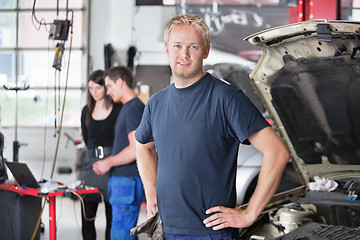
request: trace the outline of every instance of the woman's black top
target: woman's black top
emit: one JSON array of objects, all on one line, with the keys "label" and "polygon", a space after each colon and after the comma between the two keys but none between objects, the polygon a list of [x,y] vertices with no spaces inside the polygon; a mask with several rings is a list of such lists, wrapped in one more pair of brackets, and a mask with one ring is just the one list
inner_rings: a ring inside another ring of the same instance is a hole
[{"label": "woman's black top", "polygon": [[82,109],[81,120],[81,125],[82,133],[85,144],[88,149],[95,148],[98,146],[112,146],[114,137],[114,126],[117,118],[120,111],[121,107],[117,105],[114,105],[111,112],[107,118],[102,120],[94,120],[91,116],[89,126],[86,126],[86,117],[88,110],[87,105]]}]

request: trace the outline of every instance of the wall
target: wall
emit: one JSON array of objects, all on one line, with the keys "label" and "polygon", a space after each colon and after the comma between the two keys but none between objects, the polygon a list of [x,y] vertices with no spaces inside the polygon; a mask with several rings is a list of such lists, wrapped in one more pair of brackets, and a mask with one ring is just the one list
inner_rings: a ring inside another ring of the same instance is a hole
[{"label": "wall", "polygon": [[164,53],[163,36],[163,28],[167,21],[177,13],[175,7],[169,6],[164,7],[160,6],[135,6],[134,0],[127,1],[109,0],[95,1],[97,0],[91,0],[90,24],[91,26],[90,39],[90,50],[89,52],[92,65],[90,69],[104,69],[104,45],[110,42],[116,51],[116,60],[115,65],[123,64],[127,65],[127,51],[130,46],[136,46],[138,51],[137,64],[144,65],[167,65],[168,61]]},{"label": "wall", "polygon": [[[90,35],[90,48],[89,52],[91,65],[90,70],[104,68],[104,44],[111,43],[115,49],[118,60],[117,64],[127,64],[127,51],[130,46],[135,45],[138,51],[137,62],[138,65],[168,65],[168,60],[164,52],[163,33],[163,29],[169,19],[177,14],[175,6],[135,6],[135,0],[120,1],[116,0],[104,0],[100,1],[94,0],[90,0],[91,7],[90,16],[90,24],[91,28]],[[234,55],[223,52],[213,49],[211,49],[209,57],[205,60],[204,64],[214,64],[220,62],[239,63],[247,65],[252,65],[251,63]]]}]

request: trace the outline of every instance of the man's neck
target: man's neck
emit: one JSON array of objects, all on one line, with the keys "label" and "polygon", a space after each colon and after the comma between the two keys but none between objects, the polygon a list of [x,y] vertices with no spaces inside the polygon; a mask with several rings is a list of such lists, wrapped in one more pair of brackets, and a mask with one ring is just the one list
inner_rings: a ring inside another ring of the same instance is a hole
[{"label": "man's neck", "polygon": [[122,104],[125,104],[130,101],[134,98],[136,97],[136,95],[132,89],[127,89],[129,90],[125,91],[120,100]]},{"label": "man's neck", "polygon": [[178,77],[174,75],[174,84],[176,88],[184,88],[188,87],[192,85],[198,81],[207,74],[204,71],[200,73],[202,74],[198,74],[198,75],[188,79],[186,78]]}]

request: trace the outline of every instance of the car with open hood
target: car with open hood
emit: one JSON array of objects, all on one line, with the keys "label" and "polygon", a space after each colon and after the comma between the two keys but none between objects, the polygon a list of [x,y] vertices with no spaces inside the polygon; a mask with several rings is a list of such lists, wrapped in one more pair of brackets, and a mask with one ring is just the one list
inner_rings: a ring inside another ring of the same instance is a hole
[{"label": "car with open hood", "polygon": [[298,177],[301,184],[295,187],[283,188],[291,179],[283,177],[280,188],[286,190],[276,193],[259,218],[251,227],[239,230],[243,239],[360,239],[360,93],[360,22],[312,20],[303,22],[276,27],[249,36],[244,39],[254,45],[262,48],[262,54],[250,75],[252,85],[263,103],[273,122],[274,127],[291,152],[291,163],[296,173],[293,177]]}]

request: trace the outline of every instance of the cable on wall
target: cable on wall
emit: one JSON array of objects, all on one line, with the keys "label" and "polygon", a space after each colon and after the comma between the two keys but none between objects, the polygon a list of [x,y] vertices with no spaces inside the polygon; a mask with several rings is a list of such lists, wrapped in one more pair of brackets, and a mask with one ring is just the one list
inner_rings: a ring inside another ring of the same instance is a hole
[{"label": "cable on wall", "polygon": [[[44,18],[41,18],[40,22],[36,16],[35,9],[36,4],[36,0],[33,1],[32,12],[32,23],[34,27],[38,30],[40,30],[41,26],[51,25],[53,23],[47,23]],[[36,24],[37,22],[38,26],[36,26],[35,22]],[[58,12],[58,7],[57,10]]]}]

